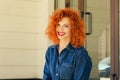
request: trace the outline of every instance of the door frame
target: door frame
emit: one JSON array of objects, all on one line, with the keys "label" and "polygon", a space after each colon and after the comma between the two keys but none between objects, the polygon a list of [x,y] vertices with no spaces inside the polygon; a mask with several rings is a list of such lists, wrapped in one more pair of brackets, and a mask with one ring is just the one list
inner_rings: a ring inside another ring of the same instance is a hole
[{"label": "door frame", "polygon": [[111,52],[110,50],[111,54],[110,53],[111,56],[111,74],[110,72],[112,80],[119,80],[120,76],[119,78],[119,0],[110,0],[110,34],[111,32],[110,37],[110,42],[111,46],[110,44],[111,50],[110,48]]}]

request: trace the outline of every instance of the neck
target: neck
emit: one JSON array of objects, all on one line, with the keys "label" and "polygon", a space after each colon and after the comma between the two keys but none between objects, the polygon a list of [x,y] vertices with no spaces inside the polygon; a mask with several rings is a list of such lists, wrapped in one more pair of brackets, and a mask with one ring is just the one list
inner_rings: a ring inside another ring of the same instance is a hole
[{"label": "neck", "polygon": [[69,43],[71,41],[67,40],[69,41],[60,41],[59,44],[59,55],[61,51],[65,48],[66,48],[66,47]]}]

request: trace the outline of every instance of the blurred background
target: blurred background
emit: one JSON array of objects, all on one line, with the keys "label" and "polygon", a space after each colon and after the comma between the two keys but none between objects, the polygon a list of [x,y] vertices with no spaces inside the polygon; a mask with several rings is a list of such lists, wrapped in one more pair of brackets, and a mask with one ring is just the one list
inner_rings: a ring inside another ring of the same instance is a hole
[{"label": "blurred background", "polygon": [[21,78],[42,78],[43,70],[43,66],[45,61],[44,56],[45,55],[45,51],[49,44],[48,40],[45,36],[45,34],[44,32],[48,21],[49,13],[50,12],[51,12],[55,9],[51,7],[53,7],[54,2],[52,2],[53,0],[49,1],[51,0],[0,0],[0,79]]}]

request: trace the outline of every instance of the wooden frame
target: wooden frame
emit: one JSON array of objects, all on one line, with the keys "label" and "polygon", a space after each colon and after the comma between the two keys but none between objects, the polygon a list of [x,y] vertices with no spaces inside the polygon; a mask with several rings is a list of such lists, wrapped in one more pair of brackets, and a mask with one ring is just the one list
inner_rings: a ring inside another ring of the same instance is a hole
[{"label": "wooden frame", "polygon": [[111,43],[110,47],[111,45],[111,52],[110,50],[111,54],[111,74],[110,72],[112,80],[119,80],[119,0],[110,0],[110,21],[111,35],[110,34],[111,39],[109,40],[111,40],[110,45]]}]

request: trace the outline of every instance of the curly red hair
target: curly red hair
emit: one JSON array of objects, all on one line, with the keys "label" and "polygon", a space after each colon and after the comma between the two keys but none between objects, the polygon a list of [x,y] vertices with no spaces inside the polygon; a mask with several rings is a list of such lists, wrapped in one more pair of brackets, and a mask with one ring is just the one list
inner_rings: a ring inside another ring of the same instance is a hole
[{"label": "curly red hair", "polygon": [[70,24],[72,25],[71,28],[71,37],[70,42],[72,45],[72,46],[76,47],[83,46],[84,45],[85,37],[86,37],[85,32],[85,28],[83,19],[81,19],[79,12],[78,12],[74,10],[69,8],[64,8],[66,9],[58,9],[50,16],[48,25],[46,31],[46,33],[50,40],[53,40],[51,41],[55,44],[59,44],[59,40],[56,33],[56,25],[57,25],[59,21],[62,21],[60,20],[64,17],[68,17],[70,20]]}]

